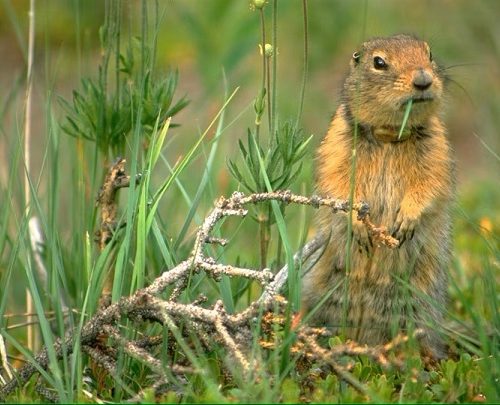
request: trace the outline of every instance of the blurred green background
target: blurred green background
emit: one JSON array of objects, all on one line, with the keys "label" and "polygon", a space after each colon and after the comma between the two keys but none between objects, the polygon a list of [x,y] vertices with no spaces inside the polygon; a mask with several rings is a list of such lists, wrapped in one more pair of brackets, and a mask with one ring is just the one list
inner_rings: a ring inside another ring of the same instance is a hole
[{"label": "blurred green background", "polygon": [[[498,168],[498,163],[482,144],[482,140],[494,151],[499,151],[500,92],[500,2],[493,0],[468,1],[464,0],[386,1],[309,0],[309,39],[310,59],[303,125],[305,132],[315,134],[315,145],[319,142],[338,103],[338,93],[352,53],[364,38],[404,32],[417,34],[431,44],[436,59],[444,66],[465,64],[447,71],[456,83],[449,83],[446,119],[457,155],[459,182],[462,186],[480,179],[491,179]],[[158,70],[178,69],[180,78],[177,95],[187,94],[192,103],[178,116],[181,131],[170,151],[173,155],[182,153],[183,145],[196,137],[200,128],[204,128],[223,98],[223,71],[231,88],[241,86],[236,99],[230,106],[230,116],[234,117],[251,104],[257,92],[260,75],[259,41],[260,31],[258,13],[251,10],[248,1],[220,0],[201,1],[187,0],[160,1],[161,31],[159,35]],[[71,1],[67,0],[36,0],[36,19],[35,91],[39,102],[35,103],[37,134],[43,140],[44,103],[40,102],[48,91],[68,98],[72,90],[78,86],[80,75],[95,76],[100,52],[98,34],[104,15],[104,2],[100,0]],[[19,122],[24,97],[19,97],[11,103],[9,97],[14,87],[22,84],[25,68],[23,53],[26,45],[28,0],[3,0],[0,10],[0,79],[2,115],[2,153],[8,153],[13,131]],[[299,84],[302,74],[302,5],[298,0],[279,1],[278,34],[278,111],[282,119],[294,115],[298,106]],[[122,4],[133,35],[139,35],[139,21],[140,1],[127,1]],[[233,156],[237,150],[235,140],[244,135],[244,130],[235,130],[224,137],[222,156]],[[253,109],[248,107],[239,119],[238,127],[243,128],[253,122]],[[226,169],[221,158],[220,175],[224,180]],[[36,155],[35,168],[43,157]],[[2,176],[5,180],[6,167],[2,167]]]}]

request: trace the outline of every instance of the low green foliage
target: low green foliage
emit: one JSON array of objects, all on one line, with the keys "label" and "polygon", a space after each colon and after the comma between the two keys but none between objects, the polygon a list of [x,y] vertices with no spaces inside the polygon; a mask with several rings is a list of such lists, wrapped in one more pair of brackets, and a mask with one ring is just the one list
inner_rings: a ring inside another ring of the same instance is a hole
[{"label": "low green foliage", "polygon": [[[62,104],[67,114],[66,121],[62,126],[63,131],[76,138],[81,138],[95,142],[103,156],[116,156],[124,153],[128,137],[132,133],[136,120],[140,121],[146,140],[150,137],[157,121],[162,123],[175,115],[187,105],[187,100],[182,98],[174,103],[174,95],[178,79],[177,73],[171,73],[164,79],[155,78],[151,70],[143,72],[137,64],[133,51],[129,49],[125,55],[119,54],[121,76],[117,74],[117,79],[116,89],[110,90],[106,79],[108,74],[105,64],[99,66],[99,76],[97,80],[87,78],[82,79],[81,90],[74,90],[71,104],[61,98]],[[140,111],[140,117],[135,117],[136,111]]]},{"label": "low green foliage", "polygon": [[459,360],[444,360],[432,370],[426,369],[418,356],[408,358],[405,371],[383,370],[377,365],[366,359],[359,359],[354,365],[352,373],[366,388],[370,395],[363,395],[351,386],[341,380],[334,374],[327,373],[321,376],[312,375],[307,379],[288,378],[283,381],[279,400],[285,402],[299,402],[306,401],[332,403],[370,402],[381,403],[399,402],[408,403],[448,402],[467,402],[480,401],[486,389],[486,384],[481,370],[480,359],[473,360],[469,354],[463,354]]},{"label": "low green foliage", "polygon": [[248,129],[246,146],[242,140],[238,140],[240,152],[241,168],[236,161],[229,160],[228,165],[231,172],[237,181],[249,192],[254,193],[267,191],[264,177],[261,172],[261,166],[259,160],[259,154],[264,161],[265,173],[273,190],[287,189],[294,183],[301,172],[303,164],[302,160],[308,151],[307,147],[313,136],[305,137],[302,130],[298,129],[289,121],[281,125],[269,142],[269,145],[265,148],[260,144],[252,130]]}]

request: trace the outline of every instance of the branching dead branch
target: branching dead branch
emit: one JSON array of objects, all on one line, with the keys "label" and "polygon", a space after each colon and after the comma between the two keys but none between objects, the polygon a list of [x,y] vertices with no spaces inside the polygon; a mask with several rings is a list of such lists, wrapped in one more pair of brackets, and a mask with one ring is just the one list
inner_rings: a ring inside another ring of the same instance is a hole
[{"label": "branching dead branch", "polygon": [[[164,272],[146,287],[106,307],[101,308],[84,325],[80,331],[74,330],[57,340],[53,348],[58,360],[70,354],[74,349],[83,350],[112,376],[116,373],[116,347],[120,347],[125,353],[148,367],[155,378],[153,388],[164,387],[168,382],[166,368],[173,374],[204,371],[197,369],[193,356],[198,346],[192,341],[194,335],[204,348],[213,349],[216,345],[223,346],[244,376],[250,375],[254,369],[251,355],[246,348],[252,347],[253,327],[262,314],[273,314],[277,307],[283,309],[285,300],[279,295],[288,278],[288,267],[284,267],[274,275],[270,269],[257,270],[220,263],[208,253],[207,245],[214,244],[224,245],[226,240],[212,236],[213,229],[222,219],[233,216],[244,217],[248,212],[246,206],[266,201],[331,208],[332,214],[354,210],[379,242],[391,248],[397,246],[397,241],[387,234],[384,228],[379,228],[370,223],[368,206],[364,203],[356,203],[351,207],[348,201],[329,198],[299,196],[287,191],[246,195],[237,191],[229,198],[220,198],[197,232],[195,243],[188,258],[173,268]],[[180,302],[179,298],[192,274],[201,272],[217,280],[223,275],[230,277],[242,277],[259,283],[264,290],[263,295],[242,311],[231,314],[226,312],[221,300],[211,306],[204,297],[189,303]],[[302,326],[296,332],[296,349],[302,348],[304,354],[331,366],[332,370],[350,382],[338,360],[339,356],[366,354],[385,367],[389,362],[386,354],[398,345],[397,341],[386,347],[362,348],[351,343],[332,349],[325,349],[317,341],[324,331]],[[102,210],[98,244],[103,245],[109,242],[116,223],[116,192],[119,188],[127,186],[130,180],[124,170],[124,159],[119,159],[107,175],[98,199]],[[42,369],[47,369],[49,365],[48,351],[45,347],[34,357],[34,363],[28,363],[19,369],[14,377],[0,388],[0,400],[4,399],[17,388],[23,386]],[[144,321],[153,322],[167,328],[181,359],[177,362],[158,359],[156,349],[162,342],[162,337],[144,335]],[[293,258],[298,266],[316,253],[326,243],[320,236],[306,244]],[[127,320],[140,339],[132,340],[119,327]],[[172,291],[166,300],[163,296],[168,287]]]}]

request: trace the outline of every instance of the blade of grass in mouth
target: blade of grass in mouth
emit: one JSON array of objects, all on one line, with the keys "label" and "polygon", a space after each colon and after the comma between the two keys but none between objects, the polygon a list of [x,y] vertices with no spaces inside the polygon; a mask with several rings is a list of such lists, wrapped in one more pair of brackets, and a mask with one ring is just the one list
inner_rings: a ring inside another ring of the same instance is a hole
[{"label": "blade of grass in mouth", "polygon": [[403,120],[398,136],[398,140],[400,139],[406,126],[407,121],[412,107],[413,101],[414,100],[410,99],[407,104],[404,115]]}]

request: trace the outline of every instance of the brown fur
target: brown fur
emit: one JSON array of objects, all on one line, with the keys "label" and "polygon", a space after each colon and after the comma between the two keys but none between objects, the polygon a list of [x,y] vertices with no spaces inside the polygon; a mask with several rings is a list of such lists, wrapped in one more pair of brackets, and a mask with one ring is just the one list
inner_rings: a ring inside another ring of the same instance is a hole
[{"label": "brown fur", "polygon": [[[354,201],[367,201],[372,222],[388,226],[401,245],[396,249],[374,246],[363,224],[353,216],[353,239],[350,254],[350,267],[346,270],[348,217],[331,213],[328,209],[320,210],[317,219],[319,231],[329,236],[329,243],[317,264],[304,276],[303,295],[304,312],[312,311],[326,294],[331,294],[313,316],[313,323],[341,327],[347,336],[361,343],[374,344],[384,343],[399,330],[412,324],[426,330],[422,347],[436,357],[443,356],[442,344],[434,326],[441,323],[446,302],[447,271],[450,255],[450,203],[454,195],[453,166],[444,127],[439,116],[443,90],[443,79],[436,64],[431,60],[427,43],[405,35],[386,38],[377,38],[363,44],[362,52],[353,56],[350,73],[345,82],[342,102],[318,151],[317,187],[320,194],[343,199],[349,199],[353,159],[354,135],[356,131]],[[404,136],[397,140],[407,102],[411,97],[414,102]],[[417,88],[413,83],[422,73],[433,80],[427,89]],[[375,56],[381,56],[388,65],[383,69],[374,69]]]}]

